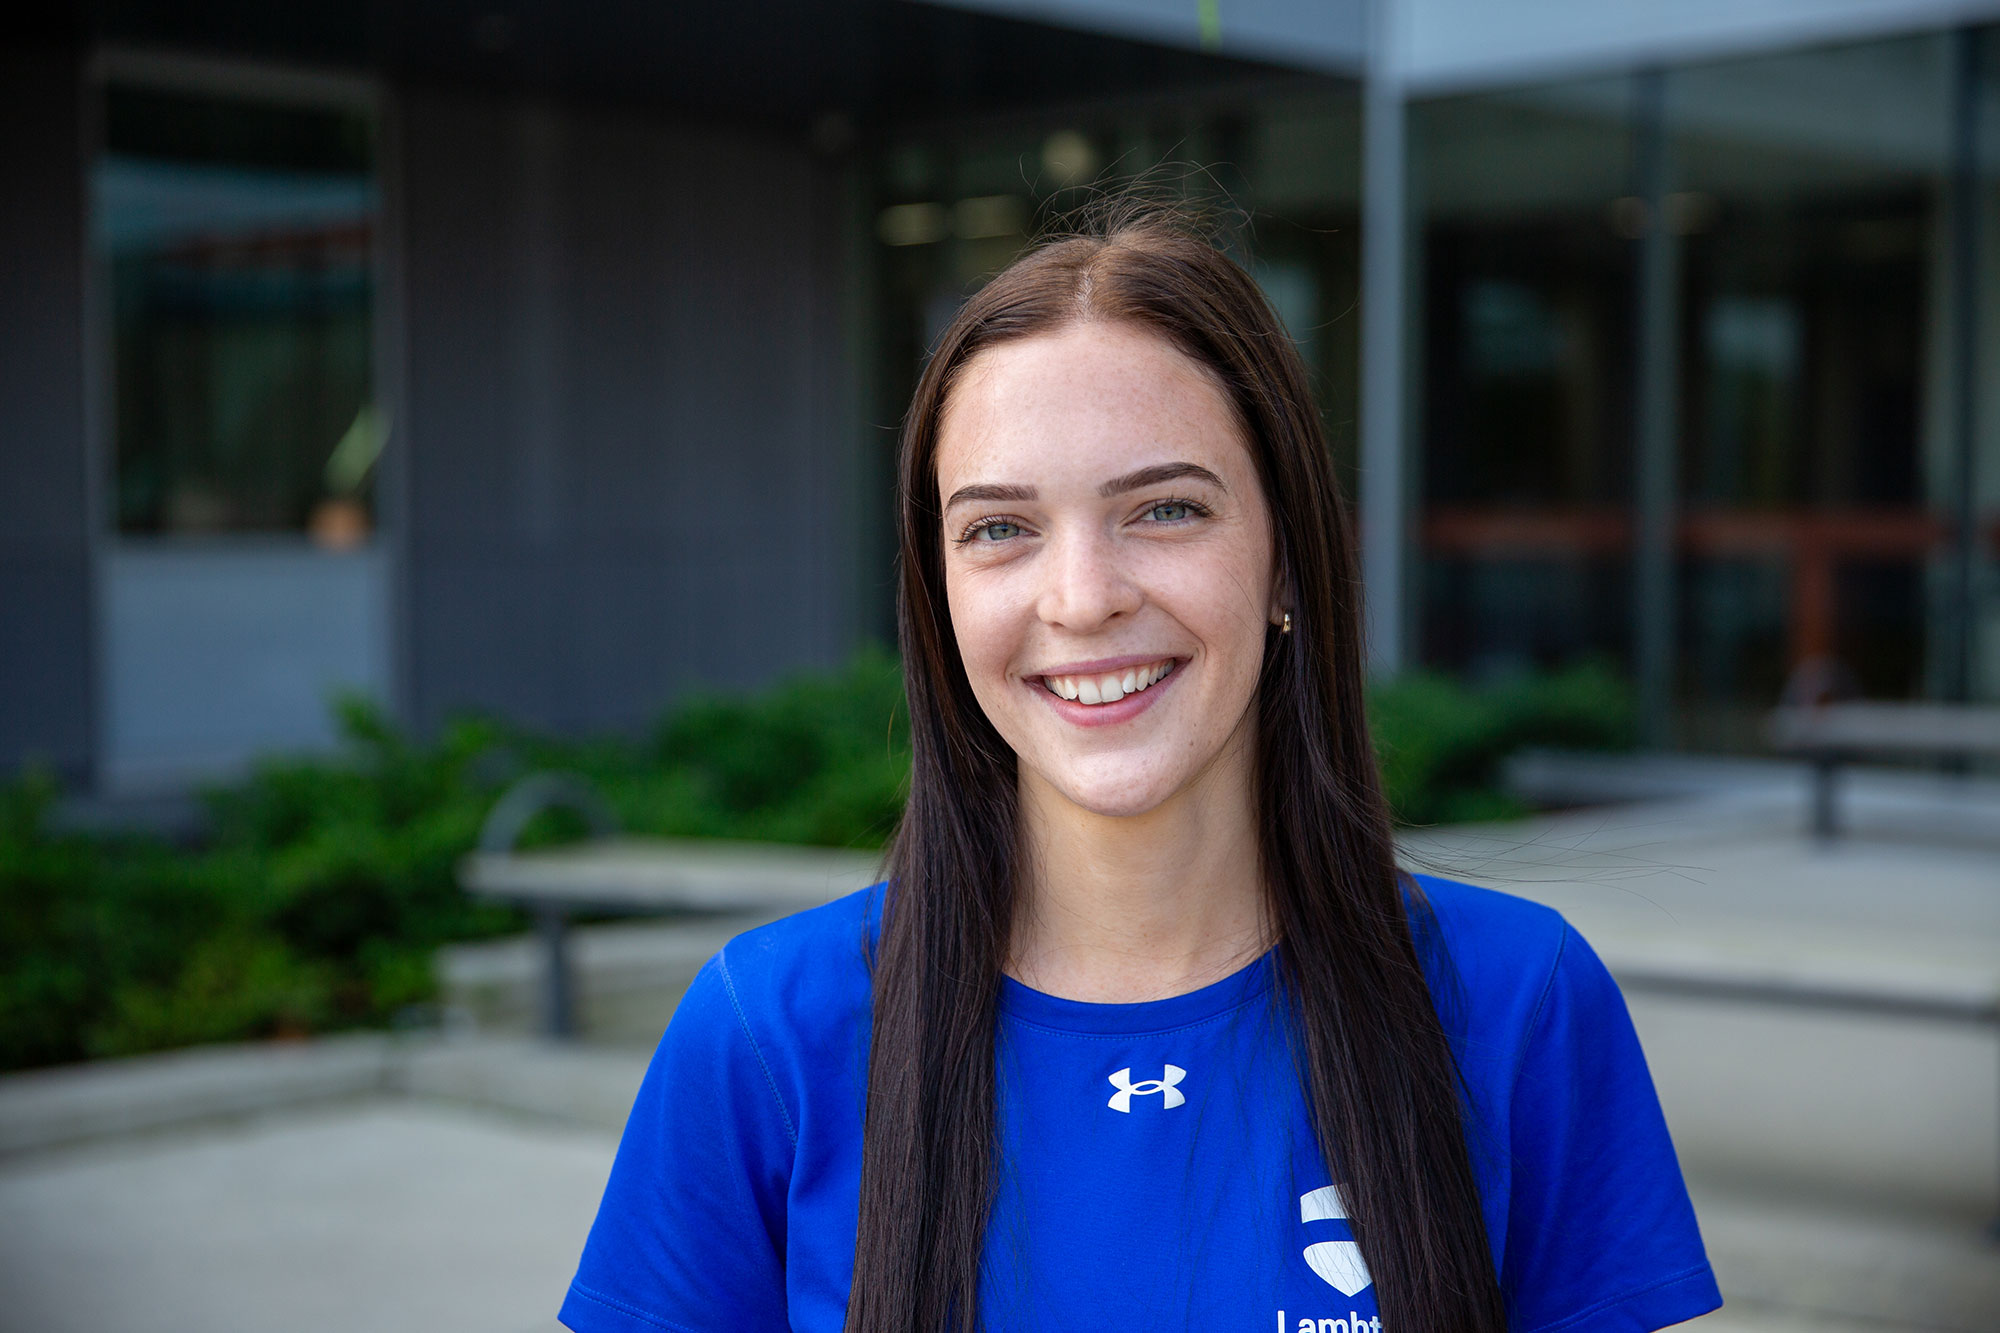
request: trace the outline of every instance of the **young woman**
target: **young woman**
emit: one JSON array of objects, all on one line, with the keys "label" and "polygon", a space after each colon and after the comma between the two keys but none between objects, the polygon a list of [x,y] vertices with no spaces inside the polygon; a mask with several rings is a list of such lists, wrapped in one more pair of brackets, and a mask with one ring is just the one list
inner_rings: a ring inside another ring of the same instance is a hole
[{"label": "young woman", "polygon": [[1035,249],[984,287],[948,329],[921,380],[903,434],[900,473],[900,625],[914,746],[912,792],[883,886],[740,937],[707,966],[679,1007],[639,1095],[562,1320],[583,1333],[1175,1329],[1291,1333],[1636,1333],[1691,1318],[1720,1304],[1659,1109],[1618,991],[1587,947],[1554,912],[1498,894],[1399,872],[1364,718],[1355,557],[1301,361],[1250,277],[1197,236],[1143,216]]}]

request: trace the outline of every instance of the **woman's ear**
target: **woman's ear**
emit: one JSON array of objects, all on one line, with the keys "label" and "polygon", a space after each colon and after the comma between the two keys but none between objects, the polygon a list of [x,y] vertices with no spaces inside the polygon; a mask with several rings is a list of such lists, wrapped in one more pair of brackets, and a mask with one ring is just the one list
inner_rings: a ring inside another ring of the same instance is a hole
[{"label": "woman's ear", "polygon": [[1293,593],[1293,582],[1285,562],[1281,559],[1274,562],[1268,614],[1269,624],[1289,632],[1291,615],[1295,607],[1296,599]]}]

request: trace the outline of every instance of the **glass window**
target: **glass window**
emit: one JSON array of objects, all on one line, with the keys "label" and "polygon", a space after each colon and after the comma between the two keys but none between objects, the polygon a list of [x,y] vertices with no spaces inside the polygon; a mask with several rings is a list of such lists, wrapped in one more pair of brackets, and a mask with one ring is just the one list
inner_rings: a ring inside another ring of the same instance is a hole
[{"label": "glass window", "polygon": [[1412,167],[1421,219],[1422,328],[1416,332],[1420,375],[1414,430],[1421,467],[1419,653],[1424,663],[1488,679],[1593,657],[1624,664],[1630,640],[1630,504],[1635,254],[1623,201],[1630,195],[1632,84],[1616,78],[1429,101],[1411,108]]},{"label": "glass window", "polygon": [[[1640,82],[1630,77],[1432,101],[1412,109],[1413,170],[1423,211],[1421,376],[1422,652],[1428,662],[1485,675],[1591,652],[1631,661],[1639,256],[1648,234],[1667,236],[1678,278],[1667,297],[1676,350],[1678,645],[1673,663],[1675,740],[1696,749],[1758,749],[1764,716],[1802,662],[1831,657],[1864,695],[1893,699],[1938,691],[1960,620],[1944,573],[1957,521],[1951,313],[1957,295],[1977,289],[1982,312],[1992,307],[1993,271],[1958,272],[1952,239],[1952,36],[1935,34],[1682,67],[1665,74],[1666,185],[1657,220],[1639,190]],[[1982,245],[2000,232],[1981,222]]]},{"label": "glass window", "polygon": [[1948,419],[1938,395],[1948,381],[1945,294],[1951,281],[1946,207],[1953,75],[1946,36],[1934,35],[1691,67],[1669,75],[1668,120],[1682,261],[1681,456],[1683,609],[1680,618],[1680,740],[1701,749],[1756,746],[1762,719],[1794,669],[1810,659],[1834,659],[1864,695],[1891,698],[1925,694],[1933,608],[1926,570],[1946,546],[1941,471],[1925,461],[1948,453]]},{"label": "glass window", "polygon": [[372,526],[372,473],[387,428],[375,406],[372,360],[377,195],[373,127],[367,113],[355,108],[288,105],[112,83],[103,90],[103,142],[92,180],[94,238],[109,290],[116,530],[122,534],[308,533],[327,546],[351,546],[365,540]]}]

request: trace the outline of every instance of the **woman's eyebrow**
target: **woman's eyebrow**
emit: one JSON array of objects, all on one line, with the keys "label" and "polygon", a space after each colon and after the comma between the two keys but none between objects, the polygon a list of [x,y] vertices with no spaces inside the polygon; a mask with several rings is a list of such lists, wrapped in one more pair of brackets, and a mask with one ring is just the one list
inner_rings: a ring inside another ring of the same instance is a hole
[{"label": "woman's eyebrow", "polygon": [[1207,483],[1227,494],[1227,487],[1215,473],[1197,464],[1183,461],[1149,466],[1107,481],[1098,488],[1101,496],[1109,497],[1169,481],[1189,478]]},{"label": "woman's eyebrow", "polygon": [[[1227,494],[1227,485],[1211,470],[1191,462],[1182,461],[1148,466],[1109,480],[1099,485],[1099,495],[1109,497],[1173,480],[1192,479],[1207,483]],[[1005,483],[979,483],[962,487],[953,492],[943,507],[947,510],[963,502],[1033,502],[1039,494],[1034,486]]]},{"label": "woman's eyebrow", "polygon": [[961,503],[972,501],[999,502],[1030,502],[1038,498],[1035,487],[1016,484],[998,484],[988,483],[964,486],[953,492],[943,508],[947,510]]}]

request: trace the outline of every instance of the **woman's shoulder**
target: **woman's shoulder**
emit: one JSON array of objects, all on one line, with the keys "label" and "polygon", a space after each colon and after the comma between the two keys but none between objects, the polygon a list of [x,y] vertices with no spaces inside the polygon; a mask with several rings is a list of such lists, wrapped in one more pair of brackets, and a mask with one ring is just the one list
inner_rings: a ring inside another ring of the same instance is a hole
[{"label": "woman's shoulder", "polygon": [[1498,1037],[1494,1024],[1520,1031],[1533,1023],[1560,977],[1579,968],[1598,969],[1595,957],[1562,915],[1551,907],[1514,895],[1432,875],[1415,875],[1418,894],[1412,896],[1413,920],[1439,1005],[1462,1005],[1467,1026],[1485,1028],[1490,1036]]},{"label": "woman's shoulder", "polygon": [[1554,963],[1572,929],[1559,911],[1538,902],[1492,889],[1428,874],[1412,876],[1445,942],[1454,947],[1476,943],[1481,953],[1501,953],[1522,964],[1542,959]]},{"label": "woman's shoulder", "polygon": [[776,1153],[786,1142],[795,1147],[809,1107],[830,1095],[854,1101],[869,1042],[870,979],[867,945],[877,889],[869,889],[736,935],[699,971],[677,1005],[656,1050],[633,1115],[643,1124],[695,1124],[694,1138],[711,1133],[712,1122],[668,1115],[668,1104],[688,1103],[687,1088],[699,1085],[709,1100],[728,1103],[728,1112],[717,1111],[714,1123],[761,1125],[765,1146]]},{"label": "woman's shoulder", "polygon": [[882,885],[876,885],[754,928],[730,940],[712,961],[709,968],[740,1010],[760,1012],[782,1011],[808,1015],[867,1000],[870,985],[869,952],[879,919]]}]

